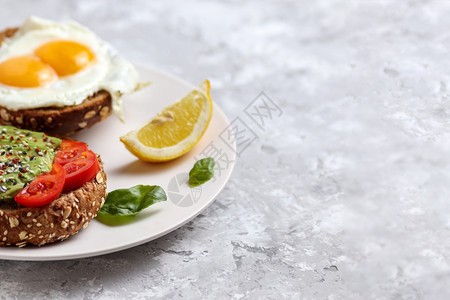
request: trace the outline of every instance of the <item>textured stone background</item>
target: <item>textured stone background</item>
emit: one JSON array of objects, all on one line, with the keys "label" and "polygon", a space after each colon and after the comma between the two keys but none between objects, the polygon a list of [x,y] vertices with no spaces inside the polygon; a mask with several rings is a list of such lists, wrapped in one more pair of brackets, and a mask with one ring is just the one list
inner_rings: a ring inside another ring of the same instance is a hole
[{"label": "textured stone background", "polygon": [[213,97],[231,119],[242,114],[245,107],[263,90],[285,113],[268,124],[265,131],[254,129],[259,137],[242,155],[227,186],[211,207],[189,224],[157,240],[129,250],[94,258],[57,262],[24,262],[0,261],[0,297],[21,299],[35,297],[100,299],[119,298],[216,298],[397,299],[448,299],[450,274],[450,216],[449,212],[450,180],[450,61],[448,51],[450,44],[450,2],[442,1],[230,1],[0,1],[0,27],[18,25],[30,14],[56,19],[72,18],[86,25],[115,46],[129,59],[158,67],[195,83],[210,77],[213,87]]}]

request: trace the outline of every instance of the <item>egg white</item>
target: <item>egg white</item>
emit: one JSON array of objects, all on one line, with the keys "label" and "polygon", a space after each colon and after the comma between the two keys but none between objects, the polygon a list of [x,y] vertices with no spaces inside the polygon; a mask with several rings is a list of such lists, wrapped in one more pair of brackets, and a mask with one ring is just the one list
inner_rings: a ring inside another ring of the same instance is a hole
[{"label": "egg white", "polygon": [[10,58],[23,55],[30,55],[40,46],[48,42],[56,40],[71,40],[89,47],[96,57],[95,62],[83,70],[75,74],[59,78],[48,86],[32,88],[18,88],[0,84],[0,105],[11,110],[16,110],[49,107],[61,107],[81,104],[86,98],[101,90],[106,90],[112,95],[113,109],[121,118],[122,114],[122,106],[121,95],[133,92],[138,87],[139,76],[134,66],[120,56],[114,48],[100,39],[91,31],[85,27],[73,21],[59,23],[36,17],[29,17],[13,37],[4,40],[0,47],[0,63]]}]

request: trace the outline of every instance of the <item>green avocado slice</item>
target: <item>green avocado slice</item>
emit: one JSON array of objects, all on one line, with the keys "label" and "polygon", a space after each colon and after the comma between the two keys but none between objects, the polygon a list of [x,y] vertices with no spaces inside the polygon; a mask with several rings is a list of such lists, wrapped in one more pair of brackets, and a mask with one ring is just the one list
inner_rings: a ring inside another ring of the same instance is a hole
[{"label": "green avocado slice", "polygon": [[57,138],[48,136],[44,133],[31,131],[17,128],[12,126],[0,126],[0,202],[6,202],[13,201],[14,196],[27,184],[39,175],[50,171],[55,157],[55,150],[62,141]]}]

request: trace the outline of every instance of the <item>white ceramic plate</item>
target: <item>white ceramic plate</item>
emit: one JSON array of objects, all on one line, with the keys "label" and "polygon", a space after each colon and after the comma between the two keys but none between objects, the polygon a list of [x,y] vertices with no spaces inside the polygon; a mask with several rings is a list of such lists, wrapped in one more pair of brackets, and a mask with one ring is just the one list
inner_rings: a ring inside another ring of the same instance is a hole
[{"label": "white ceramic plate", "polygon": [[[168,200],[150,207],[142,212],[133,219],[120,225],[106,225],[94,219],[88,227],[65,241],[41,247],[30,247],[20,248],[12,247],[0,248],[0,259],[39,261],[62,260],[95,256],[122,250],[145,243],[173,231],[194,218],[210,205],[229,179],[234,165],[236,145],[230,140],[226,130],[230,123],[219,107],[215,104],[211,122],[201,141],[187,154],[171,162],[160,164],[151,164],[140,161],[126,150],[119,140],[120,136],[150,120],[157,112],[188,93],[194,86],[178,78],[158,70],[144,67],[138,67],[142,80],[152,82],[151,86],[124,98],[124,116],[127,124],[121,123],[115,115],[74,137],[89,144],[90,148],[101,155],[108,177],[108,191],[129,187],[139,184],[159,185],[164,188],[168,196]],[[187,174],[197,159],[212,155],[217,162],[215,179],[195,189],[190,189],[187,184]]]}]

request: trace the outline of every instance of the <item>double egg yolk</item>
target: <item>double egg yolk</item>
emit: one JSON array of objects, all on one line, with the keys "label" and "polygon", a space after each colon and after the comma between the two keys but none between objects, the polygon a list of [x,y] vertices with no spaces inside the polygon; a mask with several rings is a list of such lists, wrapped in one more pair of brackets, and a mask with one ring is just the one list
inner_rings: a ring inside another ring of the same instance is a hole
[{"label": "double egg yolk", "polygon": [[36,49],[32,55],[17,56],[4,61],[0,63],[0,83],[10,86],[22,88],[32,88],[45,86],[57,80],[57,78],[75,74],[87,67],[95,60],[95,56],[90,49],[83,45],[76,42],[70,41],[59,40],[46,43]]}]

